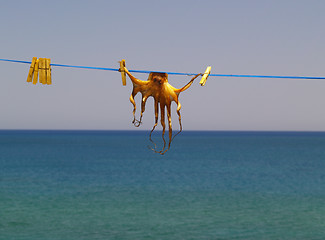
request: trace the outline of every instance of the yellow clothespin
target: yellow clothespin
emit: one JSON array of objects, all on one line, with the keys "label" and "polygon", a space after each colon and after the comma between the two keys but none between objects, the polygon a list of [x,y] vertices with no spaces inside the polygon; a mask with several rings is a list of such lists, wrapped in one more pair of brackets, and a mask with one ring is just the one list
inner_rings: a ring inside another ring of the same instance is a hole
[{"label": "yellow clothespin", "polygon": [[50,85],[52,84],[51,75],[51,63],[50,65],[51,60],[48,58],[41,58],[37,59],[36,57],[33,57],[29,72],[27,79],[27,82],[33,82],[33,84],[37,84],[38,80],[38,76],[39,78],[39,82],[43,84],[47,84]]},{"label": "yellow clothespin", "polygon": [[27,82],[32,82],[33,72],[34,74],[34,69],[37,58],[35,57],[33,57],[32,60],[28,75],[27,80]]},{"label": "yellow clothespin", "polygon": [[202,77],[201,81],[200,82],[201,86],[204,86],[206,82],[208,77],[210,74],[211,70],[211,66],[208,66],[205,72]]},{"label": "yellow clothespin", "polygon": [[39,82],[43,84],[46,84],[47,83],[46,76],[46,69],[44,68],[46,68],[45,64],[46,66],[45,58],[40,58],[39,61]]},{"label": "yellow clothespin", "polygon": [[51,67],[50,62],[52,61],[48,58],[46,58],[46,82],[49,86],[50,85],[52,84],[51,77]]},{"label": "yellow clothespin", "polygon": [[120,69],[121,73],[122,81],[123,86],[126,86],[126,74],[124,70],[125,66],[125,59],[122,59],[120,62]]},{"label": "yellow clothespin", "polygon": [[38,75],[39,63],[39,59],[37,59],[35,63],[34,71],[33,80],[33,84],[36,84],[38,79]]}]

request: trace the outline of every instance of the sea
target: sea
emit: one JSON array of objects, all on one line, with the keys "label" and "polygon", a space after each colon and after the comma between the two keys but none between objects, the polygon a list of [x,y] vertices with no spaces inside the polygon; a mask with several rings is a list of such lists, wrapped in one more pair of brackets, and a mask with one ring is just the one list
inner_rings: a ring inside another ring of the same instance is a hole
[{"label": "sea", "polygon": [[[35,240],[148,239],[169,239],[173,240],[186,239],[292,239],[296,240],[325,239],[325,132],[266,132],[184,131],[173,140],[171,148],[164,156],[150,150],[149,131],[83,131],[31,130],[1,130],[0,135],[0,240]],[[159,149],[162,145],[161,132],[156,132],[153,137]]]}]

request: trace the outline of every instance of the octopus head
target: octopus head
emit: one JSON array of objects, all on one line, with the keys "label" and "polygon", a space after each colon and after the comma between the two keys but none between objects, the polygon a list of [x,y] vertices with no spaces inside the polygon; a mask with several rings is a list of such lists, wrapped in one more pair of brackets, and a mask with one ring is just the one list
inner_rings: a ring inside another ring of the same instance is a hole
[{"label": "octopus head", "polygon": [[155,85],[160,86],[163,84],[168,82],[168,75],[167,73],[155,72],[151,72],[148,79],[151,83]]}]

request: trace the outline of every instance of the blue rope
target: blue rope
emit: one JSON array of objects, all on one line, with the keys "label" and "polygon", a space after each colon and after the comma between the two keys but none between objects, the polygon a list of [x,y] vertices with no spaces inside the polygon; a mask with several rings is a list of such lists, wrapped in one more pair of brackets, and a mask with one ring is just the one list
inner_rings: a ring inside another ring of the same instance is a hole
[{"label": "blue rope", "polygon": [[318,80],[325,80],[325,77],[318,77],[300,76],[279,76],[261,75],[239,75],[221,74],[210,74],[210,76],[223,77],[238,77],[255,78],[270,78],[293,79],[301,79]]},{"label": "blue rope", "polygon": [[14,62],[19,63],[24,63],[31,64],[31,62],[26,61],[14,60],[4,59],[0,59],[0,61]]},{"label": "blue rope", "polygon": [[51,64],[51,66],[66,67],[75,68],[90,69],[102,70],[115,71],[119,71],[119,69],[113,68],[96,67],[82,66],[71,65],[57,64]]},{"label": "blue rope", "polygon": [[[288,79],[304,79],[321,80],[325,80],[325,77],[318,77],[298,76],[285,76],[255,75],[243,75],[223,74],[210,74],[210,76],[221,77],[229,77],[250,78],[257,78]],[[94,67],[84,66],[70,65],[58,64],[54,64],[54,63],[50,66],[65,67],[75,68],[90,69],[100,70],[115,71],[119,71],[119,69],[115,68]],[[4,61],[11,62],[20,63],[31,64],[31,62],[29,61],[12,60],[8,59],[0,59],[0,61]],[[167,74],[172,75],[186,75],[188,76],[193,75],[197,75],[197,73],[188,73],[170,72],[166,72]],[[154,71],[136,70],[129,70],[129,72],[140,73],[149,73]]]}]

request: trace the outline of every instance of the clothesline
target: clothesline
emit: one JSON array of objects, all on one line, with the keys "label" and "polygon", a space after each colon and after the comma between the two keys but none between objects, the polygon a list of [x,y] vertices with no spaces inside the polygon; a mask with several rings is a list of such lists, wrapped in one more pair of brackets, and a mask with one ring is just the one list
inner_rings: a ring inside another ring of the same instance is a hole
[{"label": "clothesline", "polygon": [[[266,75],[257,75],[229,74],[210,74],[210,77],[225,77],[246,78],[265,78],[282,79],[286,79],[315,80],[325,80],[325,77],[321,77],[301,76],[288,76]],[[51,63],[51,66],[56,67],[78,68],[83,69],[103,70],[110,71],[119,71],[119,69],[117,68],[94,67],[88,66],[68,65],[64,64],[59,64]],[[6,59],[0,59],[0,61],[3,61],[17,63],[31,64],[33,62],[29,61],[16,60]],[[192,75],[196,75],[199,73],[191,73],[171,72],[164,72],[170,75],[185,75],[189,76]],[[138,73],[148,73],[153,72],[155,71],[143,70],[129,70],[129,72]]]}]

